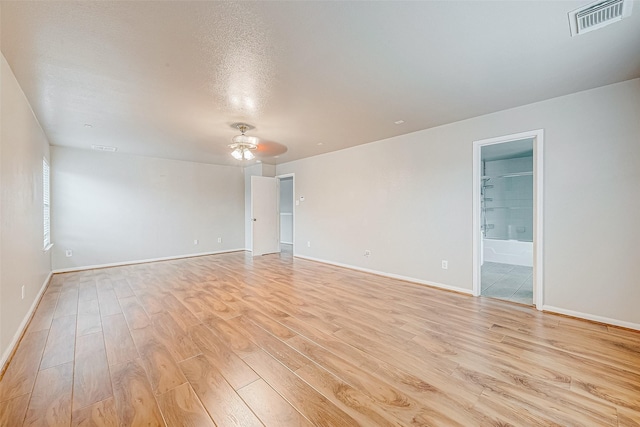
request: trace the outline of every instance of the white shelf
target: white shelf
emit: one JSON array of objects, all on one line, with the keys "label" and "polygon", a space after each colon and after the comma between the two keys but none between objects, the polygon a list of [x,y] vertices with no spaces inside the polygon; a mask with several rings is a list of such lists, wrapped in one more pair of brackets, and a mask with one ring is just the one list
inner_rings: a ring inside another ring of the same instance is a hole
[{"label": "white shelf", "polygon": [[523,172],[511,173],[503,175],[498,176],[498,178],[510,178],[528,176],[532,176],[533,174],[532,170],[531,172]]}]

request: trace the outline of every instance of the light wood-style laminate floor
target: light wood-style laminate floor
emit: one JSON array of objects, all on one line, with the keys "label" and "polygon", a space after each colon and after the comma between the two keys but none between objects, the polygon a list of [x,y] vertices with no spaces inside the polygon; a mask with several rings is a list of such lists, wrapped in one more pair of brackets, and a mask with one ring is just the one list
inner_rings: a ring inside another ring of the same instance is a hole
[{"label": "light wood-style laminate floor", "polygon": [[495,300],[472,297],[298,259],[285,254],[253,258],[246,252],[227,254],[55,275],[0,385],[0,425],[5,426],[91,426],[163,426],[427,426],[531,426],[535,425],[640,426],[640,333],[538,312],[532,308]]}]

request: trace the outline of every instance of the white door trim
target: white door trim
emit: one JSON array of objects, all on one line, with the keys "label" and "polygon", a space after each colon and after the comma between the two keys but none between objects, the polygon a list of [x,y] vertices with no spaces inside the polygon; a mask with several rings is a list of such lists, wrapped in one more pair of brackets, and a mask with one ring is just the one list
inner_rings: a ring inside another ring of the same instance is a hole
[{"label": "white door trim", "polygon": [[481,251],[481,226],[480,183],[482,170],[481,165],[481,147],[496,144],[529,138],[533,138],[534,186],[534,258],[533,262],[534,268],[533,274],[534,286],[534,304],[538,310],[542,310],[544,302],[543,259],[543,156],[544,129],[530,131],[475,141],[473,143],[473,234],[472,238],[473,246],[473,296],[480,296],[481,287],[481,265],[480,261]]},{"label": "white door trim", "polygon": [[[292,205],[293,203],[292,210],[292,244],[293,256],[297,255],[296,254],[296,238],[295,240],[296,232],[296,195],[295,184],[296,186],[295,177],[295,173],[288,173],[286,174],[276,175],[275,178],[277,178],[279,183],[281,178],[285,178],[292,177],[293,196]],[[279,190],[278,186],[278,209],[279,207],[279,196],[280,198]],[[278,237],[280,234],[278,231]]]}]

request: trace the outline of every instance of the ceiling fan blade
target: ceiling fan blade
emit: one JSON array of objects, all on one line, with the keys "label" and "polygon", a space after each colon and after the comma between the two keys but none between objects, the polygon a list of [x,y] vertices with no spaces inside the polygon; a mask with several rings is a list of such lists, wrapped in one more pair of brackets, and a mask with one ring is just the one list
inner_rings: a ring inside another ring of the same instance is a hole
[{"label": "ceiling fan blade", "polygon": [[268,157],[275,156],[283,154],[288,150],[286,146],[282,144],[272,141],[268,141],[260,140],[257,148],[254,152],[256,156],[263,157]]}]

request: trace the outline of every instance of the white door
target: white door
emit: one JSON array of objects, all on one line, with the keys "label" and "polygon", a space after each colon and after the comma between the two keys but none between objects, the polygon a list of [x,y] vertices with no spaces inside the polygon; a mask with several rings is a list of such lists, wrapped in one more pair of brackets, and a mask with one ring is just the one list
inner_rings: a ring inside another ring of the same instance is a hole
[{"label": "white door", "polygon": [[251,176],[251,202],[252,236],[252,252],[253,256],[257,256],[272,253],[280,252],[279,238],[278,209],[278,195],[277,191],[278,179],[269,177]]}]

